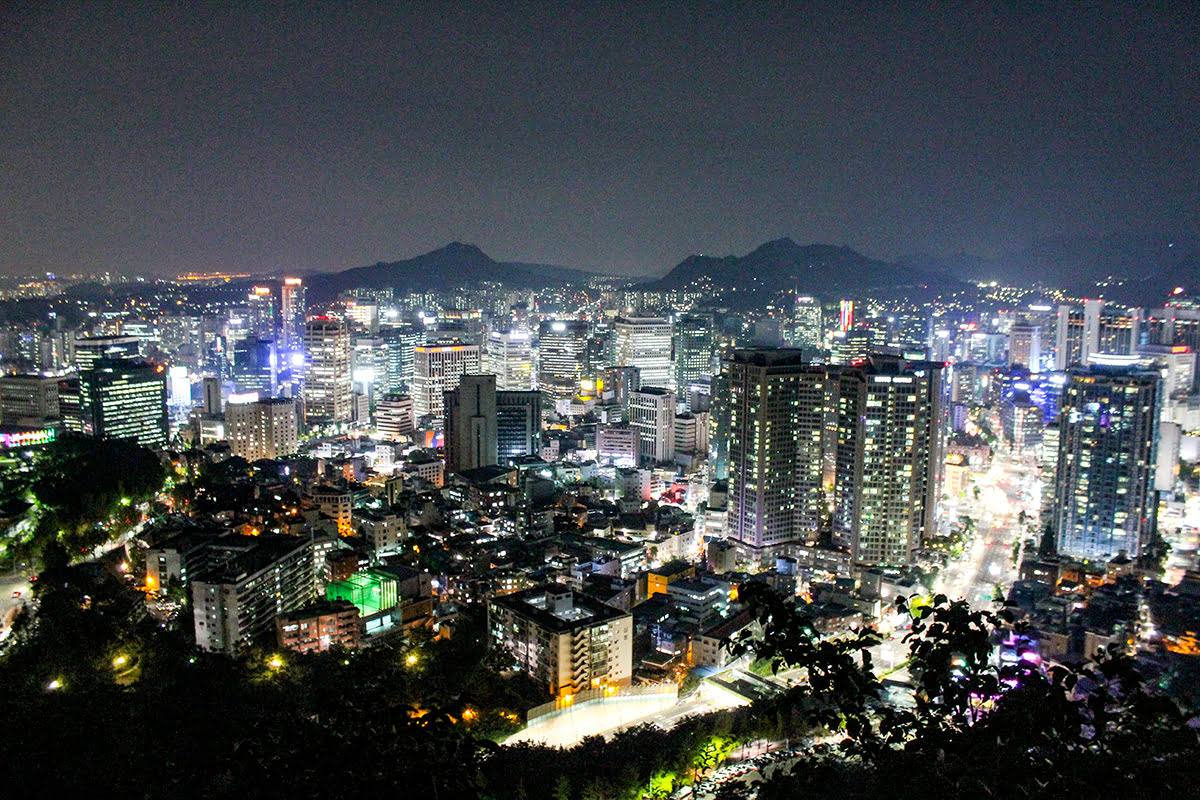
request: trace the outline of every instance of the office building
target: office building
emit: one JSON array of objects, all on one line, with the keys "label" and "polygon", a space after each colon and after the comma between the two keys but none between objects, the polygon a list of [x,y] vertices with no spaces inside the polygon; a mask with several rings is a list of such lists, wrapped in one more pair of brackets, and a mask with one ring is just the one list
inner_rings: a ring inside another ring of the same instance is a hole
[{"label": "office building", "polygon": [[497,464],[498,457],[496,375],[464,375],[455,389],[445,393],[445,443],[446,469],[451,472],[460,472]]},{"label": "office building", "polygon": [[316,598],[311,539],[285,536],[263,535],[248,538],[236,548],[230,547],[225,555],[192,580],[191,592],[196,644],[202,649],[234,655],[247,646],[274,633],[274,621],[279,614],[304,607]]},{"label": "office building", "polygon": [[258,392],[261,396],[270,397],[275,395],[277,386],[277,353],[275,343],[272,339],[260,338],[256,335],[251,335],[234,344],[232,375],[238,393]]},{"label": "office building", "polygon": [[412,396],[414,401],[414,409],[417,419],[429,415],[439,419],[443,417],[444,405],[444,393],[456,389],[463,375],[476,375],[480,373],[480,349],[478,345],[458,342],[440,342],[436,344],[421,345],[414,348],[414,371]]},{"label": "office building", "polygon": [[497,391],[496,398],[497,461],[501,464],[508,464],[517,457],[540,454],[541,437],[542,395],[539,391]]},{"label": "office building", "polygon": [[908,361],[895,357],[873,356],[863,364],[841,370],[837,401],[837,440],[834,497],[834,525],[836,539],[849,548],[857,565],[892,567],[908,565],[926,537],[934,533],[942,462],[941,420],[943,411],[941,363]]},{"label": "office building", "polygon": [[425,332],[413,325],[403,325],[383,330],[381,335],[388,347],[386,380],[384,384],[384,391],[408,393],[411,389],[414,373],[415,348],[425,343]]},{"label": "office building", "polygon": [[666,319],[659,317],[618,317],[614,324],[614,365],[619,366],[634,366],[640,370],[640,380],[643,387],[669,388],[671,384],[671,367],[672,327]]},{"label": "office building", "polygon": [[486,370],[496,376],[497,390],[504,391],[529,391],[533,389],[534,381],[532,346],[532,337],[528,332],[514,331],[504,333],[494,331],[488,335],[487,344]]},{"label": "office building", "polygon": [[8,375],[0,377],[0,421],[5,425],[35,427],[62,420],[59,398],[59,378],[36,375]]},{"label": "office building", "polygon": [[1059,447],[1056,467],[1055,500],[1052,520],[1060,553],[1077,558],[1106,560],[1122,552],[1136,559],[1155,532],[1158,494],[1154,491],[1156,430],[1158,421],[1159,376],[1155,372],[1093,366],[1071,369],[1062,399],[1058,428]]},{"label": "office building", "polygon": [[284,352],[292,352],[302,347],[303,328],[306,314],[305,289],[301,278],[285,278],[281,287],[280,341]]},{"label": "office building", "polygon": [[620,467],[635,467],[639,463],[641,450],[640,443],[640,435],[638,429],[627,423],[597,426],[596,439],[597,460],[602,465],[614,465]]},{"label": "office building", "polygon": [[711,316],[692,314],[682,316],[674,323],[674,381],[672,385],[679,397],[686,400],[689,388],[702,384],[707,385],[712,373],[713,341],[713,320]]},{"label": "office building", "polygon": [[628,421],[639,433],[640,459],[651,464],[670,462],[675,458],[675,424],[676,398],[674,393],[664,388],[647,387],[629,393]]},{"label": "office building", "polygon": [[581,379],[590,373],[590,364],[588,356],[588,323],[577,320],[545,320],[540,323],[538,338],[538,365],[537,388],[550,397],[552,401],[571,400],[578,393]]},{"label": "office building", "polygon": [[586,690],[630,685],[632,675],[632,618],[630,614],[560,585],[546,585],[494,598],[488,604],[488,625],[490,646],[508,653],[522,670],[546,686],[551,694],[559,697],[570,696]]},{"label": "office building", "polygon": [[377,431],[380,438],[390,441],[400,441],[412,437],[415,429],[414,414],[414,405],[412,397],[408,395],[394,393],[384,394],[377,405],[376,412]]},{"label": "office building", "polygon": [[823,366],[809,364],[799,349],[752,349],[734,351],[722,364],[723,397],[720,406],[728,433],[728,537],[737,541],[750,560],[757,562],[780,545],[815,539],[824,510],[822,445],[832,382]]},{"label": "office building", "polygon": [[80,374],[80,409],[84,431],[103,439],[133,439],[143,446],[153,448],[165,446],[168,440],[168,429],[166,376],[164,368],[140,361],[99,359],[92,364],[93,368]]},{"label": "office building", "polygon": [[798,296],[793,307],[791,333],[788,340],[791,347],[798,348],[804,351],[810,356],[818,354],[823,350],[823,343],[824,337],[822,311],[820,301],[815,298],[807,296]]},{"label": "office building", "polygon": [[302,344],[308,359],[308,367],[303,389],[306,419],[320,423],[342,423],[351,421],[353,417],[352,397],[351,342],[349,329],[343,321],[327,317],[319,317],[304,323]]},{"label": "office building", "polygon": [[1039,326],[1023,322],[1013,324],[1009,334],[1009,347],[1008,366],[1023,366],[1035,373],[1040,371],[1041,363],[1041,330]]},{"label": "office building", "polygon": [[98,336],[76,338],[73,343],[75,369],[80,373],[92,369],[98,359],[121,360],[136,359],[140,353],[140,340],[135,336]]},{"label": "office building", "polygon": [[234,402],[232,398],[225,408],[225,432],[232,454],[252,462],[263,459],[275,459],[298,453],[299,416],[296,401],[289,398],[268,398],[244,402]]}]

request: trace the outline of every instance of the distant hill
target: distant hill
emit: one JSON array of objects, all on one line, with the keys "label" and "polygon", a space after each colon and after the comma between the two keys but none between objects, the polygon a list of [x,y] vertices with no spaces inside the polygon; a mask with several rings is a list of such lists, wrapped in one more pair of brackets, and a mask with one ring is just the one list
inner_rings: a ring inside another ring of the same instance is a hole
[{"label": "distant hill", "polygon": [[849,248],[819,244],[799,245],[788,237],[764,243],[748,255],[719,257],[690,256],[661,278],[646,285],[649,290],[676,290],[688,288],[706,288],[724,303],[737,308],[746,308],[759,305],[771,296],[790,289],[824,298],[834,299],[837,295],[878,290],[910,290],[944,286],[956,281],[944,274],[872,259]]},{"label": "distant hill", "polygon": [[1062,289],[1075,296],[1104,298],[1117,302],[1148,306],[1160,305],[1175,286],[1183,286],[1189,294],[1200,293],[1200,237],[1139,234],[1115,234],[1098,237],[1060,237],[1040,239],[1025,248],[988,259],[962,254],[946,257],[915,256],[903,258],[900,262],[915,269],[942,271],[964,279],[993,280],[1010,285],[1037,285]]},{"label": "distant hill", "polygon": [[495,261],[476,246],[455,242],[436,250],[405,260],[379,263],[335,273],[316,275],[306,280],[311,298],[317,303],[326,302],[336,298],[339,293],[352,288],[397,289],[403,292],[420,291],[447,291],[488,281],[496,282],[515,288],[533,288],[570,283],[596,277],[593,273],[551,265]]}]

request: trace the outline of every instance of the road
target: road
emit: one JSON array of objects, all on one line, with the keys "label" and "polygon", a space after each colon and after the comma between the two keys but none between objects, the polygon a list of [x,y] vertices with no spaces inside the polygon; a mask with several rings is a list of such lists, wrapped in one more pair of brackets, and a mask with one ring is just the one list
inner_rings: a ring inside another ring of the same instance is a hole
[{"label": "road", "polygon": [[979,501],[972,498],[948,504],[944,519],[953,519],[963,514],[976,520],[975,533],[966,546],[963,556],[950,562],[939,576],[935,589],[954,599],[964,599],[976,607],[987,607],[991,603],[998,585],[1006,591],[1017,577],[1013,556],[1013,545],[1020,542],[1029,534],[1020,520],[1020,513],[1024,511],[1028,520],[1037,520],[1040,502],[1040,480],[1031,466],[1017,462],[1003,453],[997,453],[988,471],[976,477],[973,482],[980,490]]},{"label": "road", "polygon": [[[26,574],[22,571],[0,575],[0,640],[7,638],[12,620],[23,605],[31,596],[31,585]],[[20,596],[16,598],[12,596],[14,592],[19,592]]]}]

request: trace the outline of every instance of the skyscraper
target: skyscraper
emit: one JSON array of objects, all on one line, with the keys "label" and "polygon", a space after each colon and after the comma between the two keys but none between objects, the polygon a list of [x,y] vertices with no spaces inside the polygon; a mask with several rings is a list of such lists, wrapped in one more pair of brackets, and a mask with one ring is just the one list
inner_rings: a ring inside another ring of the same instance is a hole
[{"label": "skyscraper", "polygon": [[640,434],[640,456],[643,462],[660,463],[673,461],[675,454],[675,413],[676,395],[663,387],[647,387],[629,393],[628,421]]},{"label": "skyscraper", "polygon": [[618,317],[614,324],[614,362],[616,366],[636,366],[640,370],[642,386],[669,388],[671,384],[671,348],[672,327],[666,319],[659,317]]},{"label": "skyscraper", "polygon": [[319,317],[304,323],[303,346],[309,361],[303,392],[307,417],[314,421],[335,423],[348,422],[352,419],[353,411],[351,394],[352,386],[350,334],[345,322],[328,317]]},{"label": "skyscraper", "polygon": [[1153,490],[1159,377],[1156,373],[1131,369],[1092,366],[1070,370],[1061,405],[1053,523],[1060,552],[1081,559],[1108,559],[1122,551],[1136,559],[1156,529],[1157,493]]},{"label": "skyscraper", "polygon": [[93,363],[93,368],[80,374],[81,414],[85,416],[84,429],[103,439],[134,439],[144,447],[164,447],[168,440],[167,394],[165,368],[141,361],[102,359]]},{"label": "skyscraper", "polygon": [[533,387],[532,336],[527,332],[520,331],[504,332],[493,331],[488,335],[486,365],[489,373],[496,375],[498,390],[509,391],[530,391]]},{"label": "skyscraper", "polygon": [[790,339],[792,346],[799,348],[811,355],[818,353],[823,350],[823,331],[822,312],[820,302],[815,298],[807,296],[797,297],[793,308],[792,331]]},{"label": "skyscraper", "polygon": [[770,554],[770,550],[785,543],[815,539],[824,512],[822,440],[831,381],[824,366],[808,364],[799,349],[753,349],[734,351],[723,363],[721,379],[723,395],[719,406],[728,426],[729,536],[741,543],[754,561]]},{"label": "skyscraper", "polygon": [[540,447],[542,394],[537,391],[498,391],[496,398],[498,463],[507,464],[516,457],[539,454]]},{"label": "skyscraper", "polygon": [[272,397],[276,392],[276,376],[277,354],[274,340],[263,339],[253,334],[235,344],[232,374],[238,392],[258,392],[263,396]]},{"label": "skyscraper", "polygon": [[496,375],[463,375],[455,389],[445,392],[445,450],[447,471],[460,472],[496,464],[498,455]]},{"label": "skyscraper", "polygon": [[302,334],[306,310],[305,295],[305,288],[300,278],[285,278],[281,288],[281,316],[280,333],[281,349],[286,352],[293,351],[302,345]]},{"label": "skyscraper", "polygon": [[856,564],[875,566],[901,566],[909,564],[924,538],[934,531],[941,464],[942,368],[942,363],[907,361],[896,357],[872,356],[864,364],[841,369],[837,398],[837,457],[834,496],[834,534],[849,547]]},{"label": "skyscraper", "polygon": [[413,396],[415,413],[418,418],[429,415],[439,418],[443,417],[444,393],[457,387],[462,376],[480,374],[480,349],[478,345],[455,342],[442,342],[437,344],[422,345],[414,348],[414,361]]},{"label": "skyscraper", "polygon": [[425,343],[424,331],[412,325],[402,325],[381,331],[381,335],[388,347],[387,364],[387,378],[383,390],[389,392],[409,392],[412,386],[414,371],[414,351],[417,346]]},{"label": "skyscraper", "polygon": [[249,402],[229,402],[225,408],[225,432],[232,453],[251,462],[262,459],[274,459],[297,453],[299,423],[296,401],[286,398],[268,398]]},{"label": "skyscraper", "polygon": [[537,388],[555,401],[572,399],[578,392],[580,380],[589,372],[588,347],[588,326],[586,322],[577,320],[544,320],[539,324],[538,363]]},{"label": "skyscraper", "polygon": [[712,373],[713,335],[713,321],[711,316],[692,314],[682,316],[674,323],[674,388],[679,397],[686,401],[689,388],[707,382]]},{"label": "skyscraper", "polygon": [[76,338],[73,343],[75,368],[81,373],[91,369],[100,358],[114,359],[133,359],[138,357],[140,344],[139,339],[135,336],[98,336]]}]

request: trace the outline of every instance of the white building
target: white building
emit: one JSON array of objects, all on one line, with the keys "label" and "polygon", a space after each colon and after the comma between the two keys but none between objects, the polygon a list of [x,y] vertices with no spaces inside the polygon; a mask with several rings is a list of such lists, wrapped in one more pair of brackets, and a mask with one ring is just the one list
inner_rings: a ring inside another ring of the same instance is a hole
[{"label": "white building", "polygon": [[486,363],[488,372],[497,376],[497,391],[527,391],[533,389],[534,381],[531,334],[523,331],[516,331],[504,333],[494,331],[488,335]]},{"label": "white building", "polygon": [[521,669],[546,685],[554,696],[569,696],[585,690],[629,685],[631,681],[633,624],[630,614],[560,585],[546,585],[492,599],[489,604],[489,637],[492,647],[503,650],[513,657]]},{"label": "white building", "polygon": [[671,377],[672,327],[667,319],[659,317],[618,317],[614,324],[614,365],[619,366],[633,366],[639,368],[641,385],[645,387],[670,387],[672,383]]},{"label": "white building", "polygon": [[246,402],[229,402],[225,408],[225,434],[229,442],[232,454],[252,462],[261,459],[275,459],[298,452],[299,417],[295,400],[285,398],[270,398]]},{"label": "white building", "polygon": [[351,401],[352,382],[350,333],[346,324],[334,318],[316,318],[305,323],[303,345],[308,357],[308,368],[304,383],[303,393],[307,417],[315,420],[338,423],[351,421],[354,411]]},{"label": "white building", "polygon": [[630,393],[628,416],[630,424],[638,431],[640,438],[640,458],[654,463],[671,462],[675,456],[675,411],[676,401],[674,393],[665,389],[654,387],[648,387]]},{"label": "white building", "polygon": [[418,346],[414,348],[413,398],[415,415],[419,418],[428,415],[441,418],[444,412],[444,392],[456,389],[463,374],[480,374],[480,349],[478,345],[458,343],[444,343]]}]

